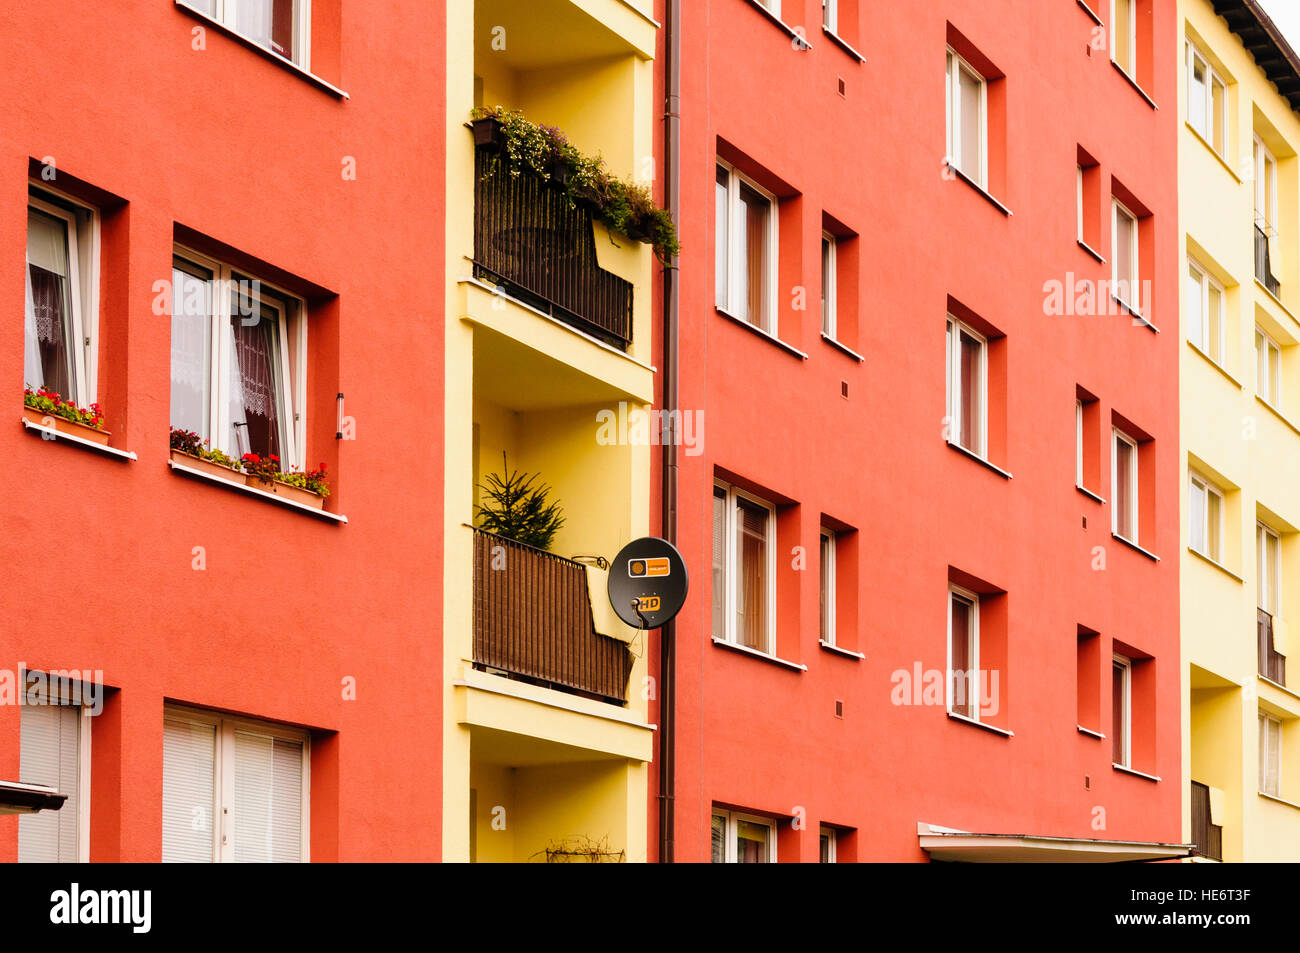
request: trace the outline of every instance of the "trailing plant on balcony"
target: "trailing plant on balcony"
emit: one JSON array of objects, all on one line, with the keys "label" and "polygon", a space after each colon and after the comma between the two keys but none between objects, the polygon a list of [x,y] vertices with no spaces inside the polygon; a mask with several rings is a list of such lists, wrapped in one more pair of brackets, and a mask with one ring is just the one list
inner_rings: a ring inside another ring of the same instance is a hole
[{"label": "trailing plant on balcony", "polygon": [[559,503],[550,501],[551,487],[544,483],[538,483],[539,475],[510,470],[504,451],[502,473],[489,474],[477,488],[484,494],[486,501],[476,506],[479,529],[544,550],[548,550],[556,534],[566,521]]},{"label": "trailing plant on balcony", "polygon": [[574,204],[580,203],[590,208],[595,218],[611,230],[652,246],[658,260],[665,262],[679,254],[680,246],[675,226],[669,213],[656,204],[647,186],[618,179],[607,170],[603,158],[586,156],[573,146],[561,130],[529,121],[518,111],[499,106],[474,108],[471,115],[476,122],[496,123],[496,130],[482,139],[489,143],[499,138],[502,145],[500,156],[511,175],[530,174],[549,181]]},{"label": "trailing plant on balcony", "polygon": [[35,390],[28,384],[24,390],[24,406],[38,412],[43,415],[56,416],[95,429],[102,429],[103,411],[98,403],[93,403],[87,408],[81,408],[72,401],[63,399],[61,395],[42,387]]}]

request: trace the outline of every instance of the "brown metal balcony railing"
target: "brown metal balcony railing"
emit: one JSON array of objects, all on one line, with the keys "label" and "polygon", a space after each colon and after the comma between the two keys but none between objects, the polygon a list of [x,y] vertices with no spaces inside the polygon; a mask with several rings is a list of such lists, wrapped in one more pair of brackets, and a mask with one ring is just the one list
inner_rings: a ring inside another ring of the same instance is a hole
[{"label": "brown metal balcony railing", "polygon": [[1273,640],[1273,618],[1265,609],[1257,609],[1258,671],[1260,675],[1280,685],[1286,686],[1286,657],[1275,650]]},{"label": "brown metal balcony railing", "polygon": [[585,565],[482,530],[474,530],[474,634],[473,659],[476,668],[497,670],[524,681],[623,705],[633,660],[626,643],[595,632]]},{"label": "brown metal balcony railing", "polygon": [[476,157],[474,276],[504,284],[509,293],[558,319],[625,350],[630,343],[633,293],[632,283],[598,266],[590,211],[572,203],[549,183],[531,174],[512,175],[493,152],[479,148]]},{"label": "brown metal balcony railing", "polygon": [[1210,859],[1222,861],[1222,826],[1211,823],[1210,793],[1207,785],[1193,781],[1191,785],[1191,831],[1195,854]]},{"label": "brown metal balcony railing", "polygon": [[1255,273],[1258,280],[1265,285],[1268,291],[1275,296],[1279,296],[1280,288],[1280,282],[1274,275],[1271,269],[1271,261],[1268,234],[1256,223],[1255,228]]}]

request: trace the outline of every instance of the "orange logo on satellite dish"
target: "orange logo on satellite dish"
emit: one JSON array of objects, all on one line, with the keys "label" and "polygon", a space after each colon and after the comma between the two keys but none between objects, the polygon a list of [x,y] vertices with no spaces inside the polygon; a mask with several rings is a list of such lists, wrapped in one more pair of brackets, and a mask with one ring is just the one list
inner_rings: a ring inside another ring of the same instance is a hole
[{"label": "orange logo on satellite dish", "polygon": [[660,596],[641,596],[638,601],[637,608],[642,611],[651,612],[660,610],[662,604]]},{"label": "orange logo on satellite dish", "polygon": [[670,563],[668,558],[664,557],[656,558],[639,558],[629,560],[628,567],[629,575],[636,578],[651,577],[667,577],[670,573]]}]

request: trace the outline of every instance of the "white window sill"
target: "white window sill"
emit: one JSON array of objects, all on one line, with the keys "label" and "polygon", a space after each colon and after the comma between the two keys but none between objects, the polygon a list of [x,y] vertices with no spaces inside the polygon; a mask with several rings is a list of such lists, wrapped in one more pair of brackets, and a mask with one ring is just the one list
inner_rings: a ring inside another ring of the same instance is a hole
[{"label": "white window sill", "polygon": [[1233,375],[1217,361],[1199,346],[1191,340],[1187,340],[1187,346],[1196,354],[1206,362],[1236,387],[1239,389],[1244,389],[1244,384]]},{"label": "white window sill", "polygon": [[1077,725],[1077,731],[1080,733],[1092,738],[1099,740],[1103,740],[1107,737],[1101,732],[1086,728],[1081,725]]},{"label": "white window sill", "polygon": [[864,357],[841,342],[822,331],[821,337],[824,342],[860,363],[865,361]]},{"label": "white window sill", "polygon": [[1106,259],[1097,251],[1081,239],[1076,239],[1077,245],[1098,262],[1102,264],[1106,264]]},{"label": "white window sill", "polygon": [[1148,774],[1117,763],[1112,762],[1112,766],[1114,770],[1141,778],[1151,782],[1159,782],[1162,780],[1160,777]]},{"label": "white window sill", "polygon": [[1261,791],[1257,792],[1258,796],[1267,800],[1277,803],[1282,804],[1295,809],[1300,810],[1300,804],[1284,799],[1275,795],[1271,795]]},{"label": "white window sill", "polygon": [[825,36],[849,55],[862,64],[866,64],[866,58],[842,37],[837,32],[832,31],[823,24],[822,29]]},{"label": "white window sill", "polygon": [[168,465],[174,474],[194,479],[267,501],[282,507],[298,511],[319,519],[339,524],[345,524],[349,521],[346,516],[329,512],[291,500],[277,494],[261,490],[179,464],[169,459]]},{"label": "white window sill", "polygon": [[862,653],[846,649],[819,639],[819,647],[826,651],[858,660],[864,660],[866,656]]},{"label": "white window sill", "polygon": [[1269,290],[1267,286],[1256,276],[1254,279],[1256,286],[1264,293],[1268,300],[1272,302],[1294,321],[1300,321],[1288,308],[1276,294]]},{"label": "white window sill", "polygon": [[1185,126],[1192,134],[1216,159],[1238,184],[1242,184],[1242,179],[1224,158],[1190,121],[1185,121]]},{"label": "white window sill", "polygon": [[956,178],[968,185],[1003,214],[1008,217],[1012,217],[1012,211],[990,193],[987,189],[948,160],[947,168]]},{"label": "white window sill", "polygon": [[120,460],[133,461],[139,459],[134,452],[120,450],[80,437],[38,424],[23,417],[21,423],[27,432],[51,442],[64,443]]},{"label": "white window sill", "polygon": [[1004,470],[993,464],[984,457],[950,440],[945,442],[952,449],[969,458],[1002,477],[1008,480],[1013,479],[1012,474]]},{"label": "white window sill", "polygon": [[1296,699],[1300,699],[1300,694],[1293,689],[1276,682],[1262,675],[1258,675],[1258,680]]},{"label": "white window sill", "polygon": [[1079,7],[1084,10],[1091,20],[1098,26],[1104,26],[1104,23],[1096,11],[1091,8],[1085,0],[1077,0]]},{"label": "white window sill", "polygon": [[804,50],[812,50],[811,45],[803,35],[784,21],[758,0],[748,0],[749,4],[762,13],[766,18],[785,32],[792,38],[797,40]]},{"label": "white window sill", "polygon": [[952,720],[972,726],[1005,737],[1009,738],[1014,736],[1014,732],[1010,730],[1001,728],[995,726],[954,712],[950,710],[947,713],[947,717]]},{"label": "white window sill", "polygon": [[1189,545],[1187,548],[1189,553],[1236,581],[1236,582],[1244,584],[1244,579],[1239,575],[1228,568],[1218,561],[1207,555],[1200,552]]},{"label": "white window sill", "polygon": [[761,328],[744,319],[733,314],[721,307],[714,305],[717,313],[773,344],[779,348],[803,360],[807,360],[809,355],[788,344],[772,333]]},{"label": "white window sill", "polygon": [[712,641],[716,647],[736,652],[769,662],[794,671],[807,672],[807,666],[780,658],[774,655],[714,637]]},{"label": "white window sill", "polygon": [[1098,494],[1080,485],[1076,484],[1075,487],[1077,491],[1094,501],[1100,504],[1105,504],[1106,500]]},{"label": "white window sill", "polygon": [[1128,72],[1112,58],[1111,64],[1114,68],[1154,111],[1160,109],[1155,102]]},{"label": "white window sill", "polygon": [[1112,293],[1112,301],[1119,306],[1121,310],[1146,327],[1153,332],[1159,334],[1159,329],[1147,318],[1139,311],[1117,296]]},{"label": "white window sill", "polygon": [[1160,557],[1142,547],[1137,543],[1121,535],[1116,532],[1112,531],[1112,537],[1119,542],[1145,556],[1155,562],[1161,562]]},{"label": "white window sill", "polygon": [[1280,421],[1295,433],[1300,434],[1300,429],[1297,425],[1284,415],[1268,401],[1257,393],[1254,398],[1260,403]]},{"label": "white window sill", "polygon": [[290,72],[295,74],[317,88],[339,99],[346,100],[350,99],[349,94],[282,55],[257,43],[206,13],[192,6],[184,0],[174,0],[175,6],[186,14],[200,21]]}]

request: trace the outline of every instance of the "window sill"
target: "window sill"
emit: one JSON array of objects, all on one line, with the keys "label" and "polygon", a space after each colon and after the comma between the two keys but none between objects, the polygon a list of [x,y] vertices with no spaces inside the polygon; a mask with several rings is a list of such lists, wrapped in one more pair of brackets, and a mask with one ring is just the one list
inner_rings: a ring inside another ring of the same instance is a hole
[{"label": "window sill", "polygon": [[1009,738],[1014,736],[1014,732],[1010,730],[997,727],[951,711],[947,711],[947,717],[952,720],[985,730],[998,735]]},{"label": "window sill", "polygon": [[1271,795],[1261,791],[1257,793],[1259,797],[1299,810],[1300,810],[1300,804],[1284,799],[1275,795]]},{"label": "window sill", "polygon": [[295,74],[317,88],[340,100],[350,100],[349,94],[283,56],[254,42],[208,14],[192,6],[184,0],[174,0],[175,6],[186,14],[203,23],[290,72]]},{"label": "window sill", "polygon": [[1105,740],[1106,736],[1101,732],[1086,728],[1081,725],[1076,725],[1078,732],[1087,736],[1099,740]]},{"label": "window sill", "polygon": [[861,64],[866,64],[866,58],[843,38],[823,25],[822,29],[825,36],[849,55],[854,58]]},{"label": "window sill", "polygon": [[1111,65],[1153,110],[1158,110],[1159,108],[1155,102],[1128,72],[1116,62],[1112,58]]},{"label": "window sill", "polygon": [[834,338],[827,335],[823,332],[821,336],[824,342],[860,363],[865,361],[864,357]]},{"label": "window sill", "polygon": [[1152,782],[1160,782],[1162,779],[1158,776],[1151,775],[1117,763],[1112,762],[1112,766],[1114,770],[1124,773]]},{"label": "window sill", "polygon": [[1257,675],[1258,680],[1279,690],[1287,695],[1300,700],[1300,694],[1294,690],[1262,675]]},{"label": "window sill", "polygon": [[1242,184],[1242,179],[1223,157],[1212,145],[1190,122],[1185,120],[1185,126],[1192,134],[1219,162],[1238,184]]},{"label": "window sill", "polygon": [[1255,399],[1280,421],[1295,433],[1300,435],[1300,427],[1284,415],[1270,403],[1258,394],[1256,394]]},{"label": "window sill", "polygon": [[1078,6],[1085,11],[1091,20],[1098,26],[1104,26],[1104,23],[1098,14],[1087,4],[1086,0],[1077,0]]},{"label": "window sill", "polygon": [[775,335],[758,327],[747,321],[734,315],[722,308],[715,306],[717,313],[764,339],[792,355],[804,360],[808,360],[808,355],[783,341]]},{"label": "window sill", "polygon": [[1294,321],[1300,321],[1287,307],[1278,296],[1268,289],[1268,288],[1257,276],[1253,279],[1257,287],[1264,292],[1268,299],[1274,303],[1289,317]]},{"label": "window sill", "polygon": [[124,461],[134,461],[139,459],[134,452],[120,450],[80,437],[60,431],[53,427],[46,427],[22,417],[21,422],[26,431],[51,442],[65,443],[112,458]]},{"label": "window sill", "polygon": [[1105,504],[1106,500],[1098,494],[1080,485],[1076,484],[1075,489],[1082,494],[1094,501],[1100,504]]},{"label": "window sill", "polygon": [[1112,537],[1119,542],[1145,556],[1155,562],[1161,562],[1160,557],[1147,550],[1137,543],[1113,531],[1112,532]]},{"label": "window sill", "polygon": [[1120,298],[1112,293],[1112,301],[1124,312],[1153,332],[1159,334],[1159,329],[1136,309]]},{"label": "window sill", "polygon": [[1225,378],[1239,389],[1243,389],[1243,384],[1234,376],[1200,347],[1189,339],[1185,342],[1189,348],[1201,358],[1208,363]]},{"label": "window sill", "polygon": [[949,440],[946,442],[949,448],[974,461],[1007,480],[1011,480],[1014,477],[1010,473],[993,464],[985,458],[962,446]]},{"label": "window sill", "polygon": [[713,637],[712,642],[716,647],[746,655],[795,671],[806,672],[807,666],[780,658],[774,655]]},{"label": "window sill", "polygon": [[758,0],[748,0],[749,4],[760,12],[771,22],[782,30],[789,36],[798,41],[804,50],[812,50],[811,45],[803,35],[780,18]]},{"label": "window sill", "polygon": [[866,656],[862,653],[846,649],[819,639],[819,647],[825,651],[858,660],[864,660]]},{"label": "window sill", "polygon": [[1102,255],[1081,239],[1076,239],[1077,245],[1098,262],[1102,264],[1106,264],[1106,260]]},{"label": "window sill", "polygon": [[1237,582],[1244,584],[1244,579],[1239,575],[1212,558],[1196,550],[1189,545],[1187,549],[1189,553],[1233,579]]},{"label": "window sill", "polygon": [[264,500],[282,507],[298,511],[322,520],[339,524],[348,523],[347,517],[293,501],[273,493],[257,489],[188,467],[169,460],[168,465],[174,474],[179,475],[225,488],[233,491]]},{"label": "window sill", "polygon": [[948,161],[945,166],[955,177],[966,184],[1003,214],[1008,217],[1012,217],[1012,211],[972,178]]}]

